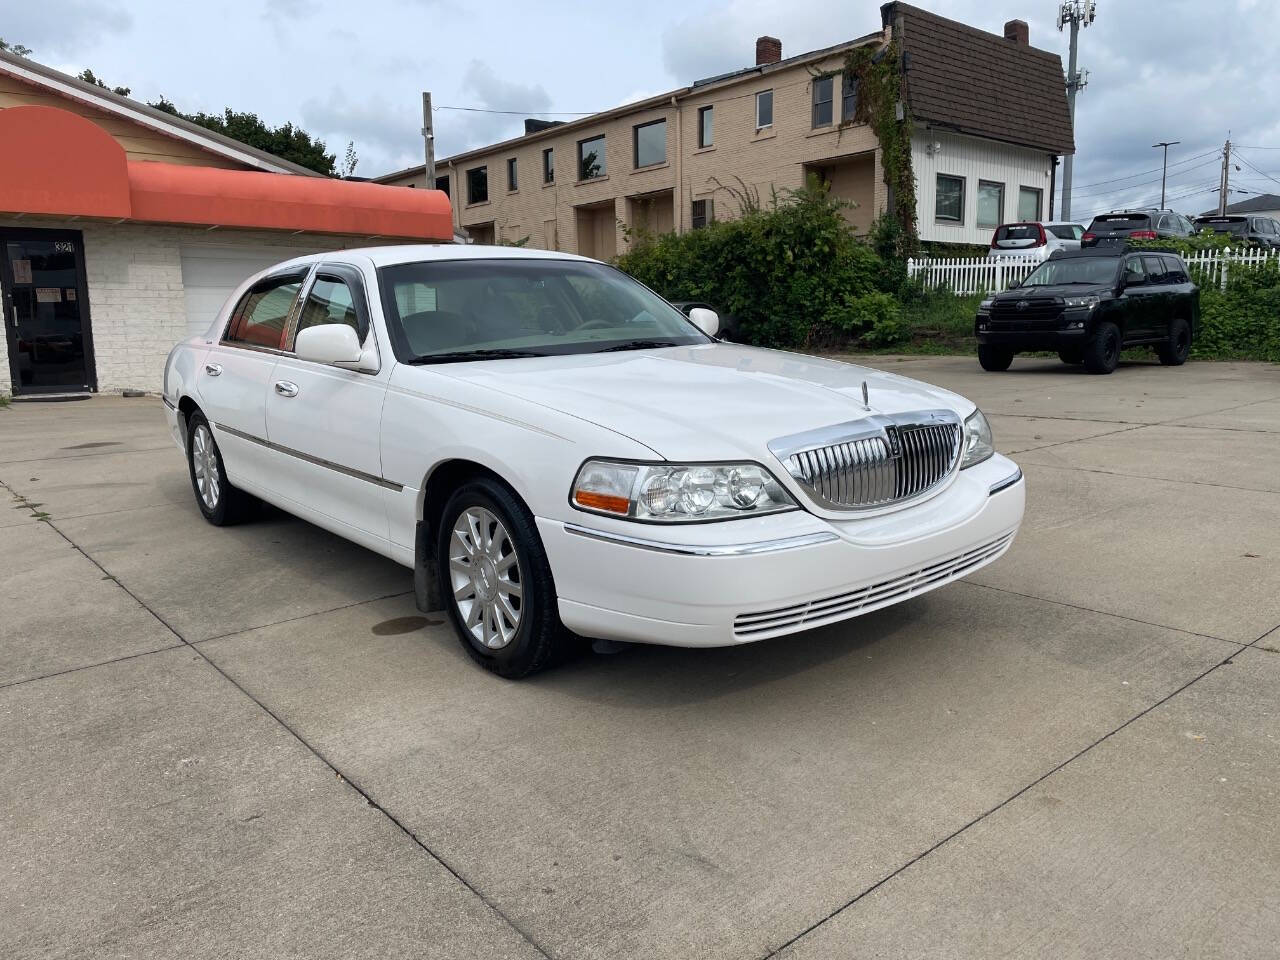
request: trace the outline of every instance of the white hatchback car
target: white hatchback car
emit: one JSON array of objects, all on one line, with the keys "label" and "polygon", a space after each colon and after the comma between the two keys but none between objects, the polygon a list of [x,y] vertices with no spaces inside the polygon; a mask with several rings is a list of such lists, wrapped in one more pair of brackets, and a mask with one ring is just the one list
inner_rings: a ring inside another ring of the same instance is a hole
[{"label": "white hatchback car", "polygon": [[442,245],[356,249],[291,260],[251,279],[230,298],[206,335],[175,346],[166,365],[163,396],[173,437],[186,454],[198,508],[214,525],[235,522],[259,498],[413,568],[421,608],[446,608],[467,652],[502,676],[522,676],[553,662],[576,634],[592,638],[691,646],[729,645],[782,635],[866,613],[942,585],[997,559],[1011,544],[1024,512],[1024,485],[1019,467],[994,451],[988,422],[971,401],[936,387],[854,365],[715,341],[716,314],[697,310],[691,319],[610,265],[564,254],[508,248]]},{"label": "white hatchback car", "polygon": [[1081,248],[1081,239],[1085,231],[1081,224],[1068,222],[1020,222],[1000,225],[994,232],[987,256],[988,260],[1026,259],[1040,261],[1061,250],[1077,250]]}]

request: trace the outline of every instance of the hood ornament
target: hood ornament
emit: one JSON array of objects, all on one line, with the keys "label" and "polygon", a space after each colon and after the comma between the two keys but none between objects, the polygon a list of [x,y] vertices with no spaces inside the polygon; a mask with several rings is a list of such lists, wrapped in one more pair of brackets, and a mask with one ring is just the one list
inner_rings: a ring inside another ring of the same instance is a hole
[{"label": "hood ornament", "polygon": [[867,411],[870,411],[868,384],[865,378],[862,383],[862,400],[864,407]]}]

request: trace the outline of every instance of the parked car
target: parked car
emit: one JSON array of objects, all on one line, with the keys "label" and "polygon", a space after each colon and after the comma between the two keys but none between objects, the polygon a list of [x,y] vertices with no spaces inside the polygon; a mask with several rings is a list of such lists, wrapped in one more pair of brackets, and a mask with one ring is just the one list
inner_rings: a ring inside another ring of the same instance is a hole
[{"label": "parked car", "polygon": [[1054,255],[1013,288],[981,302],[975,321],[979,361],[986,371],[1007,371],[1017,352],[1055,350],[1066,364],[1082,363],[1090,373],[1108,374],[1116,368],[1121,349],[1141,345],[1153,346],[1162,364],[1174,366],[1184,364],[1199,326],[1199,292],[1180,256],[1162,252],[1130,252],[1108,246]]},{"label": "parked car", "polygon": [[856,616],[943,585],[993,561],[1009,548],[1023,516],[1024,486],[1017,464],[995,452],[988,422],[972,401],[930,385],[846,363],[718,342],[715,313],[694,311],[694,322],[616,268],[571,255],[503,247],[436,245],[347,250],[291,260],[256,276],[233,294],[205,335],[180,343],[167,358],[163,392],[169,427],[187,459],[196,505],[212,525],[244,519],[257,497],[414,569],[419,606],[446,610],[465,650],[481,665],[506,677],[522,676],[557,660],[573,636],[691,646],[733,645],[787,634]]},{"label": "parked car", "polygon": [[1079,249],[1084,229],[1080,224],[1065,222],[1019,222],[1001,225],[994,231],[987,259],[994,260],[1017,258],[1045,259],[1057,251]]},{"label": "parked car", "polygon": [[1108,246],[1122,246],[1132,241],[1181,238],[1194,234],[1197,230],[1186,217],[1171,210],[1150,208],[1137,210],[1115,211],[1094,217],[1088,229],[1081,238],[1081,247]]},{"label": "parked car", "polygon": [[1233,242],[1253,247],[1266,248],[1280,248],[1280,227],[1274,219],[1265,216],[1245,215],[1227,215],[1225,216],[1203,216],[1195,219],[1194,224],[1197,230],[1208,229],[1220,234],[1229,236]]}]

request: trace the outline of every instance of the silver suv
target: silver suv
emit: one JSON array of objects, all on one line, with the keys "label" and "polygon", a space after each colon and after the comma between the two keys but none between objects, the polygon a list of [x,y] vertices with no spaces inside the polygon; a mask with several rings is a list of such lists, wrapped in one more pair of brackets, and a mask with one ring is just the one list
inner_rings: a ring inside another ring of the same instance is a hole
[{"label": "silver suv", "polygon": [[1188,218],[1172,210],[1151,208],[1115,211],[1095,217],[1080,241],[1083,247],[1122,245],[1131,240],[1177,239],[1193,235],[1197,230]]}]

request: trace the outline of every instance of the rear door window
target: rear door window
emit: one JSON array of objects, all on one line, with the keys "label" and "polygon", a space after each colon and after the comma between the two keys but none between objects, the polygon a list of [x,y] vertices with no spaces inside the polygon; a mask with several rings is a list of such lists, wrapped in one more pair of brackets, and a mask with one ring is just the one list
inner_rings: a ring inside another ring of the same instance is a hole
[{"label": "rear door window", "polygon": [[1152,283],[1163,283],[1170,282],[1167,277],[1167,272],[1164,258],[1153,256],[1147,256],[1143,258],[1145,268],[1149,278]]},{"label": "rear door window", "polygon": [[1177,256],[1165,256],[1163,259],[1165,263],[1166,271],[1166,282],[1173,283],[1185,283],[1189,281],[1182,261]]},{"label": "rear door window", "polygon": [[289,316],[302,285],[303,277],[295,276],[269,278],[255,285],[239,304],[226,337],[226,342],[275,349],[280,349]]}]

